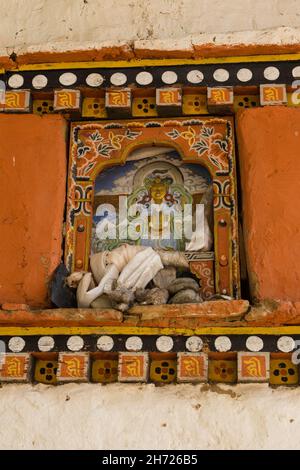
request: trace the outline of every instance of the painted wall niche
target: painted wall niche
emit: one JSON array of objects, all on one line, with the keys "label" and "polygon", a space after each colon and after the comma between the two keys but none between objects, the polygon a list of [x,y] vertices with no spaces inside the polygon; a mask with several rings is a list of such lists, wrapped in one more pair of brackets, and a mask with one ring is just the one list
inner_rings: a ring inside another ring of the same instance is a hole
[{"label": "painted wall niche", "polygon": [[[107,252],[109,256],[125,244],[143,249],[150,248],[160,253],[180,253],[191,278],[197,279],[200,285],[201,297],[206,300],[217,294],[239,298],[239,279],[235,163],[233,149],[233,121],[228,117],[220,119],[210,118],[188,121],[180,119],[135,122],[131,121],[111,122],[73,123],[71,133],[66,263],[71,272],[93,270],[93,257]],[[190,231],[184,231],[188,213],[191,217]],[[200,231],[199,220],[203,221]]]}]

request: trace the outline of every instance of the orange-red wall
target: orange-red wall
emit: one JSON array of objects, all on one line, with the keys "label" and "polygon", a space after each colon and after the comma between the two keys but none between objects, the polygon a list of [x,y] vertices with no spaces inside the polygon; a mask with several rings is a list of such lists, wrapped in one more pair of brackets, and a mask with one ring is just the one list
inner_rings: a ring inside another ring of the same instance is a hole
[{"label": "orange-red wall", "polygon": [[246,253],[250,278],[251,293],[253,297],[279,299],[300,300],[300,108],[271,107],[248,109],[240,112],[237,116],[237,131],[242,193],[242,206]]},{"label": "orange-red wall", "polygon": [[62,227],[65,198],[66,172],[66,123],[63,117],[56,115],[41,116],[31,115],[0,115],[0,303],[8,302],[27,303],[34,307],[47,305],[47,283],[52,272],[60,261],[62,241]]}]

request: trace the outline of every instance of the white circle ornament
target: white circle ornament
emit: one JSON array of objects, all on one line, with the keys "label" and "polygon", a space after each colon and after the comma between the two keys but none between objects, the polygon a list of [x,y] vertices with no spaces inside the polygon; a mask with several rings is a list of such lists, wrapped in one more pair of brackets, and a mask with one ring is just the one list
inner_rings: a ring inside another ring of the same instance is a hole
[{"label": "white circle ornament", "polygon": [[124,85],[125,84],[127,80],[127,76],[124,73],[118,72],[116,73],[115,73],[111,76],[110,81],[113,85],[118,86]]},{"label": "white circle ornament", "polygon": [[186,349],[187,349],[191,352],[199,352],[203,347],[203,342],[201,338],[197,336],[190,336],[186,341]]},{"label": "white circle ornament", "polygon": [[102,75],[97,73],[91,73],[86,77],[86,81],[87,85],[91,86],[92,87],[97,87],[101,85],[103,83],[104,79]]},{"label": "white circle ornament", "polygon": [[246,342],[246,346],[249,351],[256,352],[261,351],[259,350],[263,349],[264,344],[262,339],[260,337],[256,336],[251,336],[247,338]]},{"label": "white circle ornament", "polygon": [[74,73],[70,72],[66,72],[61,75],[60,74],[59,81],[60,83],[65,86],[70,86],[76,83],[77,79],[77,77]]},{"label": "white circle ornament", "polygon": [[74,335],[76,336],[71,336],[69,337],[67,342],[67,346],[69,350],[74,352],[79,351],[83,348],[84,344],[84,339],[83,341],[82,337],[78,336]]},{"label": "white circle ornament", "polygon": [[300,76],[300,66],[297,66],[293,68],[292,73],[293,77],[295,78],[299,78]]},{"label": "white circle ornament", "polygon": [[9,77],[8,82],[9,87],[14,88],[20,88],[24,83],[24,78],[22,75],[18,74],[13,74],[13,75]]},{"label": "white circle ornament", "polygon": [[178,77],[176,72],[172,71],[166,71],[162,74],[161,78],[164,83],[170,85],[176,83]]},{"label": "white circle ornament", "polygon": [[46,87],[48,82],[48,80],[46,76],[41,74],[37,75],[32,79],[32,86],[36,89],[42,89]]},{"label": "white circle ornament", "polygon": [[137,336],[130,336],[126,341],[125,346],[128,351],[139,351],[142,349],[143,343],[141,338]]},{"label": "white circle ornament", "polygon": [[287,353],[292,351],[295,347],[295,342],[293,338],[288,336],[283,336],[279,338],[277,342],[277,346],[280,351]]},{"label": "white circle ornament", "polygon": [[49,336],[42,336],[38,341],[38,346],[39,350],[43,352],[47,352],[53,349],[55,343],[53,337]]},{"label": "white circle ornament", "polygon": [[246,68],[242,68],[238,70],[237,75],[238,80],[242,82],[246,82],[252,79],[253,74],[251,70]]},{"label": "white circle ornament", "polygon": [[187,78],[188,82],[195,84],[201,83],[203,81],[204,77],[203,73],[201,71],[197,70],[193,70],[189,72],[188,71]]},{"label": "white circle ornament", "polygon": [[268,66],[270,67],[266,67],[264,71],[264,77],[268,80],[277,80],[279,77],[280,73],[278,69],[279,68],[277,68],[273,66]]},{"label": "white circle ornament", "polygon": [[230,339],[226,336],[220,336],[216,338],[215,343],[215,347],[217,351],[222,352],[226,352],[230,350],[231,348],[231,343]]},{"label": "white circle ornament", "polygon": [[20,352],[24,349],[25,345],[25,340],[21,337],[16,336],[11,338],[10,339],[8,343],[8,347],[10,351],[15,352],[15,353]]},{"label": "white circle ornament", "polygon": [[138,73],[136,77],[136,82],[140,85],[149,85],[153,80],[153,75],[149,72],[145,71],[141,71],[143,72]]},{"label": "white circle ornament", "polygon": [[110,351],[113,349],[114,345],[114,341],[112,337],[105,335],[101,336],[100,336],[97,341],[97,348],[102,351]]},{"label": "white circle ornament", "polygon": [[172,350],[174,344],[173,339],[169,336],[161,336],[157,339],[156,344],[156,346],[159,351],[162,352],[168,352]]},{"label": "white circle ornament", "polygon": [[228,80],[229,78],[229,72],[225,69],[216,69],[213,75],[214,79],[218,82],[224,82]]}]

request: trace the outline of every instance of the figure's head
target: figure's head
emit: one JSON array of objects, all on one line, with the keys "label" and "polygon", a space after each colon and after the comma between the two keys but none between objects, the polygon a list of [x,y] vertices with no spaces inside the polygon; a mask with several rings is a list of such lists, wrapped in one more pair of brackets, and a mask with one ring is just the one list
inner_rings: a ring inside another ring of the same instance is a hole
[{"label": "figure's head", "polygon": [[158,204],[162,203],[164,199],[168,189],[167,185],[163,183],[160,179],[161,178],[157,178],[153,184],[151,185],[150,190],[149,189],[151,199],[153,199],[156,204]]},{"label": "figure's head", "polygon": [[172,179],[168,177],[162,178],[159,176],[154,177],[156,178],[147,178],[145,182],[145,184],[149,192],[149,194],[151,198],[156,204],[160,204],[164,201],[165,197],[168,193],[169,187],[172,182]]},{"label": "figure's head", "polygon": [[77,272],[75,272],[70,275],[66,278],[66,284],[71,288],[77,288],[82,278],[85,273],[81,271]]}]

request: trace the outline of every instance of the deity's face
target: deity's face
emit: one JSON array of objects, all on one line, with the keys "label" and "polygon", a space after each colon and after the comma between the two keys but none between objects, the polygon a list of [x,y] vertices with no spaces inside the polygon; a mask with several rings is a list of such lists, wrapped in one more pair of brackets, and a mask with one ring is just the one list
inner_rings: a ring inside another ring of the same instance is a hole
[{"label": "deity's face", "polygon": [[163,201],[167,192],[167,187],[164,183],[160,182],[154,182],[150,188],[150,195],[152,200],[157,204],[161,204]]}]

